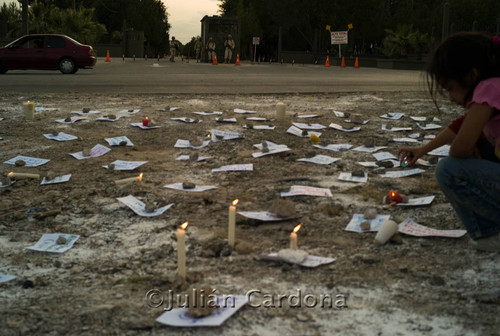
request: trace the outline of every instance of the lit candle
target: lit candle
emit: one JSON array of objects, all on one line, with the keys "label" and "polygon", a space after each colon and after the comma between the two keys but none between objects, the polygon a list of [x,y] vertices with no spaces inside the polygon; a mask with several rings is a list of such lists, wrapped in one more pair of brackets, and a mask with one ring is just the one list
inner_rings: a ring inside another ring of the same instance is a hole
[{"label": "lit candle", "polygon": [[228,242],[230,247],[234,247],[235,241],[235,228],[236,208],[236,204],[240,201],[236,198],[229,207],[229,213],[228,234]]},{"label": "lit candle", "polygon": [[142,119],[142,122],[143,126],[148,127],[149,123],[149,119],[150,118],[146,117]]},{"label": "lit candle", "polygon": [[285,119],[286,109],[286,105],[282,102],[278,102],[276,105],[276,115],[278,120],[282,120]]},{"label": "lit candle", "polygon": [[301,224],[298,224],[293,230],[290,236],[290,249],[292,250],[296,250],[298,249],[297,240],[297,231],[301,228]]},{"label": "lit candle", "polygon": [[10,177],[21,178],[35,179],[39,179],[41,175],[37,174],[21,173],[17,173],[11,172],[7,175]]},{"label": "lit candle", "polygon": [[26,102],[24,106],[25,108],[25,118],[28,120],[34,120],[34,104],[29,101]]},{"label": "lit candle", "polygon": [[189,222],[185,222],[178,228],[176,233],[177,241],[178,266],[178,270],[177,271],[180,277],[185,278],[186,278],[186,249],[185,245],[186,235],[185,229],[187,228]]},{"label": "lit candle", "polygon": [[387,201],[387,203],[391,203],[393,202],[397,203],[401,203],[403,200],[401,196],[398,192],[399,191],[394,190],[390,190],[387,195],[386,197]]},{"label": "lit candle", "polygon": [[140,182],[142,179],[143,173],[140,173],[140,175],[136,177],[126,178],[127,179],[116,180],[115,183],[117,185],[125,184],[137,181]]}]

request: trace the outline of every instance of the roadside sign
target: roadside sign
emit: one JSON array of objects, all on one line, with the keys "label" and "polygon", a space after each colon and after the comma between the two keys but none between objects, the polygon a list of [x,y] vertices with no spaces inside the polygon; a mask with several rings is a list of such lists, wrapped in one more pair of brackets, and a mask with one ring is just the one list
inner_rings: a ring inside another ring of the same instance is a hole
[{"label": "roadside sign", "polygon": [[260,43],[260,37],[253,37],[253,43],[251,44],[255,45],[259,45]]},{"label": "roadside sign", "polygon": [[333,31],[335,32],[331,32],[331,43],[332,45],[341,44],[348,44],[348,31]]}]

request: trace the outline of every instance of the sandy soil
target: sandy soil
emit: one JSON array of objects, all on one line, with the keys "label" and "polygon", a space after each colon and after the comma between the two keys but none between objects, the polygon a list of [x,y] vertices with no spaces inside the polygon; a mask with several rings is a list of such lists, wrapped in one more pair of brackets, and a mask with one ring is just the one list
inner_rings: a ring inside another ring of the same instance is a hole
[{"label": "sandy soil", "polygon": [[[369,122],[358,132],[346,133],[331,129],[322,130],[321,144],[349,143],[359,147],[370,137],[395,155],[400,145],[389,140],[411,133],[434,134],[438,131],[420,131],[409,116],[437,116],[443,126],[462,112],[447,104],[439,115],[424,93],[373,93],[368,94],[249,96],[200,95],[158,96],[41,95],[29,97],[0,94],[0,154],[2,162],[19,155],[51,159],[49,163],[36,168],[16,167],[2,163],[0,167],[3,176],[11,171],[40,173],[73,174],[69,183],[41,186],[37,180],[18,180],[13,186],[0,189],[0,273],[17,275],[17,279],[0,285],[2,335],[90,335],[105,334],[128,335],[273,335],[277,334],[316,335],[344,334],[355,335],[494,335],[500,327],[500,254],[479,252],[468,247],[468,236],[460,239],[402,237],[402,242],[380,246],[373,243],[374,233],[353,233],[343,230],[353,215],[371,207],[399,222],[409,217],[421,224],[440,229],[462,229],[460,222],[436,185],[432,168],[425,168],[425,173],[400,179],[388,179],[358,165],[357,161],[373,161],[371,154],[352,151],[333,152],[314,148],[310,140],[285,133],[292,121],[325,124],[345,122],[333,115],[333,110],[363,115]],[[165,326],[155,321],[164,309],[149,307],[144,297],[150,289],[180,293],[191,285],[210,285],[220,294],[244,295],[253,288],[269,295],[327,295],[345,297],[345,307],[293,307],[285,300],[283,307],[243,308],[221,326],[212,328],[177,328]],[[263,223],[237,216],[237,249],[232,251],[227,246],[227,207],[233,199],[240,198],[239,211],[267,211],[280,194],[296,184],[330,188],[334,197],[292,197],[298,219],[272,223]],[[304,224],[299,233],[299,247],[314,255],[336,258],[335,263],[311,269],[279,262],[258,260],[252,255],[274,252],[287,247],[291,230],[299,223]],[[44,233],[71,233],[82,235],[71,250],[59,255],[30,252],[24,248],[34,244]],[[286,102],[288,116],[286,122],[268,121],[277,126],[274,131],[244,129],[246,115],[234,115],[233,108],[258,111],[257,116],[275,119],[275,103]],[[140,114],[125,114],[116,122],[81,121],[69,126],[54,122],[86,107],[118,115],[121,109],[141,108]],[[135,147],[114,147],[105,156],[77,161],[68,154],[99,144],[107,145],[104,138],[126,135]],[[436,195],[432,206],[405,209],[382,204],[381,199],[391,188],[413,197]],[[183,284],[176,276],[176,228],[185,220],[189,221],[187,240],[188,278]],[[199,145],[211,129],[242,132],[244,139],[214,142],[201,150],[173,148],[177,139],[187,139]],[[139,217],[116,199],[132,194],[153,208],[170,203],[175,205],[161,216],[152,218]],[[265,140],[288,145],[292,151],[254,159],[250,154],[259,151],[252,146]],[[165,189],[163,185],[177,182],[192,182],[198,185],[216,185],[217,189],[199,194]],[[118,160],[149,161],[135,172],[113,172],[101,167]],[[337,181],[338,174],[360,168],[369,173],[368,183],[357,184]],[[335,163],[325,166],[295,161],[313,153],[342,158]],[[37,112],[34,121],[24,122],[22,103],[28,99],[51,110]],[[210,169],[236,163],[254,163],[253,172],[212,173]],[[236,124],[217,123],[214,116],[195,116],[194,111],[223,111],[224,118],[237,117]],[[61,142],[45,139],[43,135],[54,130],[79,136],[77,140]],[[25,212],[36,207],[62,211],[57,215],[38,220]],[[130,126],[130,122],[138,122],[147,115],[161,128],[144,131]],[[143,182],[118,187],[112,181],[136,175],[144,172]],[[178,155],[195,153],[213,158],[203,162],[174,160]],[[395,127],[413,127],[412,132],[396,133],[380,130],[383,123]],[[406,116],[396,121],[380,119],[380,114],[403,112]],[[201,123],[189,124],[172,121],[172,117],[201,118]],[[297,119],[293,114],[319,114],[316,119]],[[181,107],[175,112],[158,111],[168,107]]]}]

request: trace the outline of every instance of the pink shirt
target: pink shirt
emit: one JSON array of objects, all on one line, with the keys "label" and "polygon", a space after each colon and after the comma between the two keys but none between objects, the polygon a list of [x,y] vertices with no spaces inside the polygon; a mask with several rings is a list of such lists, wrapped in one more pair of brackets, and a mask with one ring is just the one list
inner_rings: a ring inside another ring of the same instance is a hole
[{"label": "pink shirt", "polygon": [[467,107],[469,107],[472,103],[483,104],[485,103],[495,110],[491,118],[485,125],[483,129],[483,134],[494,147],[495,145],[495,156],[500,160],[500,77],[493,77],[480,82],[476,87],[473,94],[472,99],[468,102]]}]

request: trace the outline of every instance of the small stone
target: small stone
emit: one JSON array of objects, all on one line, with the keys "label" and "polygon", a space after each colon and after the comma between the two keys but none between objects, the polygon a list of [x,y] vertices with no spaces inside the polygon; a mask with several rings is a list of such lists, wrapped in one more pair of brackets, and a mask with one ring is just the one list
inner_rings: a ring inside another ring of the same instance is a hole
[{"label": "small stone", "polygon": [[33,288],[34,286],[34,285],[33,281],[29,280],[25,280],[22,284],[22,288],[26,288],[25,289],[29,288]]},{"label": "small stone", "polygon": [[155,211],[156,210],[156,206],[153,204],[146,204],[145,210],[147,213],[151,213]]},{"label": "small stone", "polygon": [[128,142],[124,140],[120,142],[119,145],[120,146],[125,146],[129,143]]},{"label": "small stone", "polygon": [[370,230],[371,226],[370,222],[366,221],[364,221],[360,223],[360,228],[362,231],[366,231]]},{"label": "small stone", "polygon": [[63,120],[66,122],[71,122],[72,118],[71,120],[71,117],[68,117]]},{"label": "small stone", "polygon": [[367,208],[364,213],[364,219],[375,219],[377,215],[377,210],[374,208]]},{"label": "small stone", "polygon": [[349,124],[344,124],[343,123],[342,128],[346,130],[350,130],[354,128],[354,126]]},{"label": "small stone", "polygon": [[367,147],[373,147],[375,146],[375,142],[373,138],[372,137],[368,137],[370,138],[365,139],[364,146]]},{"label": "small stone", "polygon": [[430,284],[434,286],[442,286],[446,285],[446,281],[441,277],[437,275],[433,275],[429,281]]},{"label": "small stone", "polygon": [[402,236],[398,233],[395,234],[391,237],[390,242],[398,245],[401,245],[403,242]]},{"label": "small stone", "polygon": [[365,175],[365,173],[361,170],[355,170],[350,174],[354,177],[364,177]]},{"label": "small stone", "polygon": [[387,168],[392,168],[394,166],[392,162],[387,160],[383,160],[385,161],[377,161],[376,164],[377,166]]},{"label": "small stone", "polygon": [[255,128],[254,127],[253,124],[246,124],[246,128],[251,129]]},{"label": "small stone", "polygon": [[54,130],[50,133],[54,136],[58,136],[59,134],[60,133],[56,130]]},{"label": "small stone", "polygon": [[351,115],[350,119],[352,123],[358,124],[362,124],[364,120],[363,121],[363,116],[359,114],[355,114]]},{"label": "small stone", "polygon": [[112,120],[116,119],[116,115],[112,114],[111,114],[107,116],[109,118],[107,119],[112,119]]},{"label": "small stone", "polygon": [[295,215],[295,204],[293,201],[285,199],[278,199],[274,200],[269,210],[269,212],[270,212],[276,215],[277,217],[282,218],[287,218],[294,217]]},{"label": "small stone", "polygon": [[307,252],[303,250],[299,250],[283,249],[278,252],[278,257],[282,258],[285,261],[292,263],[300,263],[304,261],[307,258],[308,254]]},{"label": "small stone", "polygon": [[192,161],[197,161],[199,157],[199,154],[198,153],[195,153],[191,154],[189,159]]},{"label": "small stone", "polygon": [[238,253],[239,254],[244,255],[251,254],[254,250],[252,245],[246,242],[237,240],[235,243],[235,249]]},{"label": "small stone", "polygon": [[15,166],[22,167],[20,166],[25,166],[26,164],[27,163],[23,160],[18,160],[16,161],[15,162]]},{"label": "small stone", "polygon": [[440,159],[436,156],[433,156],[427,161],[431,164],[437,164],[439,160]]},{"label": "small stone", "polygon": [[302,132],[302,136],[308,136],[308,131],[307,130],[303,130]]},{"label": "small stone", "polygon": [[110,163],[108,166],[108,170],[111,171],[113,171],[115,167],[115,164],[114,163]]},{"label": "small stone", "polygon": [[56,244],[61,245],[63,245],[67,243],[67,239],[65,237],[61,236],[60,235],[56,241]]},{"label": "small stone", "polygon": [[55,266],[53,267],[60,268],[62,266],[61,262],[58,260],[54,260],[53,265]]},{"label": "small stone", "polygon": [[82,111],[84,113],[89,113],[90,112],[90,108],[83,108]]},{"label": "small stone", "polygon": [[83,147],[82,154],[83,156],[87,156],[86,157],[91,155],[91,149],[87,147],[85,147],[84,149]]},{"label": "small stone", "polygon": [[267,141],[263,141],[265,142],[262,142],[262,152],[264,153],[268,153],[269,151],[269,149]]},{"label": "small stone", "polygon": [[198,318],[210,315],[218,308],[218,306],[214,297],[214,289],[209,286],[200,286],[196,287],[193,287],[189,290],[188,295],[189,296],[188,313],[191,318]]},{"label": "small stone", "polygon": [[197,185],[191,182],[183,182],[182,185],[183,189],[194,189],[196,186]]},{"label": "small stone", "polygon": [[51,181],[49,180],[53,180],[56,176],[56,174],[52,171],[48,171],[45,176],[45,179]]}]

